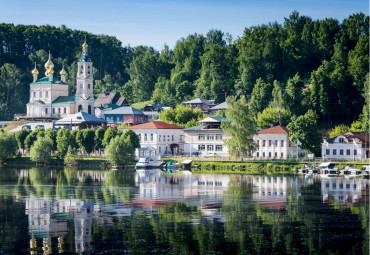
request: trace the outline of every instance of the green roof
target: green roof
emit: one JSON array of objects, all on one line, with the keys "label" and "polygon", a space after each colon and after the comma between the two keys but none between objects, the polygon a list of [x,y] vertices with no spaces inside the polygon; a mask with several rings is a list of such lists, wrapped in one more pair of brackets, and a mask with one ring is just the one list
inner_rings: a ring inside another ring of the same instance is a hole
[{"label": "green roof", "polygon": [[[101,110],[102,110],[108,111],[113,110],[118,108],[121,107],[116,104],[106,104],[106,105],[99,107],[97,107]],[[106,106],[108,107],[105,107]]]},{"label": "green roof", "polygon": [[67,83],[63,82],[57,78],[55,77],[53,77],[53,81],[51,82],[49,81],[49,77],[44,77],[39,79],[35,82],[30,83],[33,84],[57,84],[68,85]]},{"label": "green roof", "polygon": [[202,130],[203,128],[203,124],[202,124],[195,126],[184,129],[185,131],[190,130]]},{"label": "green roof", "polygon": [[51,103],[53,104],[66,104],[71,103],[75,101],[75,96],[60,96]]},{"label": "green roof", "polygon": [[227,119],[224,117],[212,117],[214,116],[210,117],[220,122],[224,119]]},{"label": "green roof", "polygon": [[79,59],[80,61],[87,62],[92,62],[90,57],[86,55],[82,55]]}]

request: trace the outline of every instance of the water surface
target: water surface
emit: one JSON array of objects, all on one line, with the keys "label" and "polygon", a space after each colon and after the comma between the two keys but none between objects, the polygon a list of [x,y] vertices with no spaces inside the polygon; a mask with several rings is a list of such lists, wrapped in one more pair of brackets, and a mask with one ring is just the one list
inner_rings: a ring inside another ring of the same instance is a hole
[{"label": "water surface", "polygon": [[0,254],[73,254],[77,253],[96,254],[369,254],[369,182],[365,180],[340,178],[323,179],[318,177],[307,179],[301,176],[265,176],[192,174],[191,172],[167,173],[157,170],[123,171],[95,171],[66,169],[20,169],[0,168]]}]

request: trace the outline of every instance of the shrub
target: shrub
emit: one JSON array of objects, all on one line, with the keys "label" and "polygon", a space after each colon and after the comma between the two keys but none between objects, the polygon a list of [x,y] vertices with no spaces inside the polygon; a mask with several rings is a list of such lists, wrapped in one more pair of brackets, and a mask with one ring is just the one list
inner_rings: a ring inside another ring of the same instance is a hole
[{"label": "shrub", "polygon": [[78,162],[77,149],[70,146],[69,145],[68,150],[64,158],[64,164],[68,166],[77,166],[78,164]]},{"label": "shrub", "polygon": [[31,146],[31,151],[30,156],[31,154],[31,160],[39,164],[46,164],[50,162],[51,158],[51,154],[53,147],[53,142],[50,138],[46,137],[39,137],[34,143],[32,147]]},{"label": "shrub", "polygon": [[5,132],[0,132],[0,161],[2,162],[9,158],[10,157],[16,154],[17,148],[17,142],[14,136]]},{"label": "shrub", "polygon": [[134,153],[134,149],[131,143],[130,138],[130,137],[117,136],[111,140],[109,144],[106,148],[106,156],[109,162],[114,165],[125,165],[129,164],[133,157]]}]

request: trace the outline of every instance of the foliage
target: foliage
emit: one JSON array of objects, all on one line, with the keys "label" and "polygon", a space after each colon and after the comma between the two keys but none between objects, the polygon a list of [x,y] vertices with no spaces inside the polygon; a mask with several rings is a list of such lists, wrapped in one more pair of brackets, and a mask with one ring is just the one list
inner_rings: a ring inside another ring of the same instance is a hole
[{"label": "foliage", "polygon": [[164,110],[159,113],[159,119],[164,122],[171,124],[180,126],[184,127],[188,127],[198,125],[200,120],[204,118],[204,114],[203,113],[200,109],[196,108],[193,109],[191,106],[185,106],[181,104],[179,104],[173,109],[168,109]]},{"label": "foliage", "polygon": [[103,141],[105,133],[105,129],[101,127],[99,127],[99,128],[95,130],[94,143],[94,148],[96,149],[100,149],[104,148],[103,143]]},{"label": "foliage", "polygon": [[109,127],[105,132],[103,141],[102,142],[103,146],[106,147],[108,146],[112,138],[113,138],[117,135],[117,131],[113,128]]},{"label": "foliage", "polygon": [[289,139],[296,144],[298,139],[302,144],[300,147],[307,150],[312,153],[319,155],[321,149],[320,144],[321,140],[318,134],[317,129],[317,121],[318,117],[316,113],[309,109],[306,114],[298,117],[297,116],[293,116],[290,122],[287,127],[289,130]]},{"label": "foliage", "polygon": [[257,117],[257,114],[265,109],[268,105],[271,100],[272,91],[272,87],[269,83],[265,83],[261,78],[257,80],[252,92],[251,96],[250,105],[250,110],[253,115],[253,116]]},{"label": "foliage", "polygon": [[335,128],[329,133],[329,137],[332,138],[333,138],[348,132],[350,131],[350,128],[347,126],[343,124],[339,124],[341,125],[335,126]]},{"label": "foliage", "polygon": [[53,147],[53,142],[50,138],[46,137],[39,137],[34,143],[31,148],[30,154],[31,156],[31,160],[34,162],[41,164],[47,164],[52,159],[51,154]]},{"label": "foliage", "polygon": [[0,132],[0,162],[2,162],[4,161],[11,156],[15,155],[17,150],[17,141],[14,135],[10,134],[6,132]]},{"label": "foliage", "polygon": [[68,149],[68,150],[64,158],[64,164],[68,166],[77,166],[78,164],[78,162],[77,149],[72,147],[73,146],[69,146]]},{"label": "foliage", "polygon": [[33,144],[36,140],[38,137],[43,136],[44,129],[42,128],[38,128],[36,129],[30,133],[29,134],[26,138],[24,142],[26,148],[29,149],[31,148]]},{"label": "foliage", "polygon": [[90,154],[94,149],[94,140],[95,134],[94,130],[90,129],[82,129],[84,130],[80,130],[77,134],[76,140],[81,149],[88,154]]},{"label": "foliage", "polygon": [[134,150],[138,148],[140,148],[140,141],[139,136],[131,129],[129,129],[125,131],[122,135],[125,139],[128,137],[129,137],[129,139],[134,149]]},{"label": "foliage", "polygon": [[130,163],[133,158],[134,154],[134,148],[130,140],[130,136],[125,137],[123,136],[117,136],[111,140],[109,144],[106,148],[106,157],[111,164],[116,165],[126,165]]},{"label": "foliage", "polygon": [[276,108],[276,109],[268,107],[269,108],[264,109],[263,112],[258,113],[257,118],[257,126],[262,129],[269,128],[271,124],[275,126],[275,125],[279,125],[279,113],[280,111],[281,125],[285,126],[289,123],[291,114],[289,111],[283,108]]},{"label": "foliage", "polygon": [[75,149],[74,143],[75,145],[75,139],[73,135],[71,133],[69,129],[66,129],[64,128],[59,130],[58,129],[56,141],[57,143],[58,157],[60,158],[64,158],[68,150],[69,146],[74,147]]},{"label": "foliage", "polygon": [[226,119],[222,120],[221,126],[225,133],[231,137],[226,139],[225,143],[228,147],[230,154],[240,153],[240,156],[245,155],[249,152],[255,150],[256,146],[252,137],[256,134],[256,130],[253,116],[252,116],[250,108],[245,97],[243,95],[238,101],[235,97],[231,96],[227,98],[228,107],[225,112]]},{"label": "foliage", "polygon": [[355,122],[351,123],[351,125],[349,129],[349,131],[354,132],[360,132],[364,131],[362,125],[361,121],[353,121]]},{"label": "foliage", "polygon": [[25,141],[27,137],[31,132],[31,131],[27,129],[23,129],[19,131],[18,130],[15,134],[15,137],[17,141],[18,147],[19,149],[23,149],[24,150],[26,148],[25,143]]},{"label": "foliage", "polygon": [[50,138],[53,142],[53,150],[56,150],[57,148],[57,140],[56,142],[57,134],[57,130],[54,129],[54,128],[50,128],[45,131],[45,137],[46,137]]}]

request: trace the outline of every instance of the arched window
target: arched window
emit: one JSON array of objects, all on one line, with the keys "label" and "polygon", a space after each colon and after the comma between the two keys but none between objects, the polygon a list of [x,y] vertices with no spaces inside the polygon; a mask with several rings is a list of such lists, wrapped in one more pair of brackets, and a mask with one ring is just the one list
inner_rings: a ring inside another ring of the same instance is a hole
[{"label": "arched window", "polygon": [[89,105],[88,108],[88,114],[91,114],[91,105]]},{"label": "arched window", "polygon": [[79,105],[78,108],[78,112],[81,112],[82,110],[82,105]]},{"label": "arched window", "polygon": [[90,89],[90,84],[88,84],[88,89]]}]

